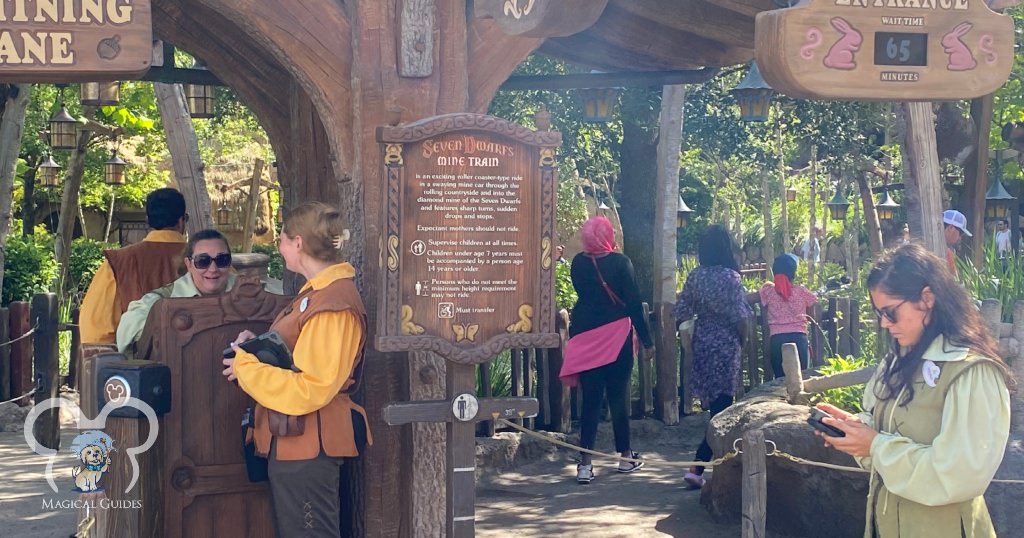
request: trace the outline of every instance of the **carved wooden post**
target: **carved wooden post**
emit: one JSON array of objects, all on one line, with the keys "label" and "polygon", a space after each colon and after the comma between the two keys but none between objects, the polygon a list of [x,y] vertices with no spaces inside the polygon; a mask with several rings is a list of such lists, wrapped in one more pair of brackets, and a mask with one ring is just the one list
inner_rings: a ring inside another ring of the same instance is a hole
[{"label": "carved wooden post", "polygon": [[791,343],[787,343],[782,345],[782,361],[788,400],[791,404],[796,402],[803,389],[803,382],[801,366],[799,360],[799,355],[795,344]]},{"label": "carved wooden post", "polygon": [[[34,295],[32,302],[32,316],[36,329],[34,335],[34,353],[35,385],[37,389],[33,399],[35,405],[59,395],[59,375],[57,317],[58,311],[57,296],[51,292]],[[59,449],[60,439],[59,416],[59,406],[43,412],[34,424],[33,433],[36,439],[42,446],[52,449]]]},{"label": "carved wooden post", "polygon": [[766,515],[766,497],[767,493],[766,476],[766,452],[763,431],[756,429],[745,432],[743,438],[742,471],[743,469],[742,494],[743,513],[742,522],[742,538],[761,538],[765,537]]},{"label": "carved wooden post", "polygon": [[[3,345],[0,349],[0,401],[5,401],[17,395],[11,395],[11,382],[10,371],[11,345]],[[0,308],[0,342],[6,342],[10,341],[9,308]]]},{"label": "carved wooden post", "polygon": [[905,137],[903,143],[906,169],[910,173],[905,181],[908,188],[908,196],[917,200],[919,212],[916,219],[910,219],[911,231],[914,232],[913,220],[918,220],[920,224],[920,236],[925,247],[944,259],[946,246],[942,231],[941,216],[943,209],[941,199],[942,186],[939,175],[934,123],[934,115],[931,102],[909,102],[902,105],[905,122]]}]

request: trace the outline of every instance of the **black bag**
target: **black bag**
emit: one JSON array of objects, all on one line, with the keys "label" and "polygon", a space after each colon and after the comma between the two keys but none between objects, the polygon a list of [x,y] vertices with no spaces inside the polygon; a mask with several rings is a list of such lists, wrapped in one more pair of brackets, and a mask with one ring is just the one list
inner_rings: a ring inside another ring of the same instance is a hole
[{"label": "black bag", "polygon": [[241,431],[244,457],[248,479],[251,483],[268,481],[269,477],[268,470],[268,459],[257,455],[254,437],[254,422],[253,409],[250,405],[243,414]]}]

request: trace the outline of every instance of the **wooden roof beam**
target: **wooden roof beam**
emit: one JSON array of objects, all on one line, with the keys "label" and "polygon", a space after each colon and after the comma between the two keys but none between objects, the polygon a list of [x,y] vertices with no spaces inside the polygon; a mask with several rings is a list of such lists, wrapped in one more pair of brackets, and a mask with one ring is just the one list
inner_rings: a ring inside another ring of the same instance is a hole
[{"label": "wooden roof beam", "polygon": [[754,16],[738,16],[736,12],[725,9],[708,0],[683,0],[671,3],[671,7],[667,7],[665,0],[633,0],[628,2],[617,2],[606,10],[607,16],[618,17],[629,16],[644,20],[650,27],[650,33],[668,33],[679,31],[709,39],[731,47],[754,48]]}]

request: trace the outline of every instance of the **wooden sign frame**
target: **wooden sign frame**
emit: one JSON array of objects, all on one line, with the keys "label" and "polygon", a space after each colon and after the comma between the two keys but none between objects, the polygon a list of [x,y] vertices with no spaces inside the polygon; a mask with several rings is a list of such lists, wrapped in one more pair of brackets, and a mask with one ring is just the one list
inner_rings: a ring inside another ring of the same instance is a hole
[{"label": "wooden sign frame", "polygon": [[50,6],[27,2],[22,6],[0,0],[0,82],[62,83],[69,82],[101,82],[140,78],[152,65],[152,0],[134,0],[130,3],[105,1],[85,3],[81,0],[63,0]]},{"label": "wooden sign frame", "polygon": [[1014,24],[1011,18],[994,12],[981,0],[804,0],[793,7],[761,12],[756,16],[755,33],[756,58],[762,77],[776,90],[792,97],[816,99],[895,101],[925,101],[969,99],[992,93],[1007,81],[1014,62]]},{"label": "wooden sign frame", "polygon": [[[533,131],[500,118],[479,114],[457,113],[427,118],[408,125],[377,127],[377,139],[381,146],[387,188],[383,213],[381,254],[382,280],[382,298],[375,348],[387,352],[433,351],[456,363],[471,364],[487,362],[503,350],[513,348],[550,348],[559,346],[560,338],[555,328],[553,248],[556,186],[556,148],[561,145],[561,133],[548,131]],[[518,317],[497,319],[482,328],[480,323],[460,325],[451,320],[449,334],[432,334],[421,325],[424,314],[403,303],[403,295],[411,291],[401,289],[404,269],[413,265],[411,247],[414,240],[403,236],[402,226],[406,219],[416,223],[416,215],[403,215],[407,181],[415,177],[419,170],[409,170],[404,153],[409,157],[426,142],[456,135],[487,137],[523,150],[522,154],[536,155],[534,174],[524,176],[528,182],[532,176],[540,183],[532,188],[533,200],[523,200],[522,211],[516,213],[516,219],[539,219],[539,237],[517,237],[523,245],[522,255],[536,258],[536,272],[519,281],[515,294],[522,299]],[[493,334],[478,345],[472,335]]]}]

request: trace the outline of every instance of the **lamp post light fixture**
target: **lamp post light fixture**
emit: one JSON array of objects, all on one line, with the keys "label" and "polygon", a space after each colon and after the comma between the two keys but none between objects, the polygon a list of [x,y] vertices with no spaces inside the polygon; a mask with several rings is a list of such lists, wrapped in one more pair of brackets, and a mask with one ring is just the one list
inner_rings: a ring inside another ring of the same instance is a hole
[{"label": "lamp post light fixture", "polygon": [[77,120],[70,115],[65,105],[63,94],[65,85],[59,85],[60,90],[60,109],[49,121],[49,141],[52,149],[68,150],[77,148]]},{"label": "lamp post light fixture", "polygon": [[760,73],[756,61],[753,61],[743,80],[734,88],[730,91],[740,106],[740,120],[745,121],[766,121],[774,89],[763,79]]},{"label": "lamp post light fixture", "polygon": [[45,188],[53,188],[59,186],[59,173],[61,166],[53,159],[52,155],[48,155],[47,160],[40,165],[41,173],[41,185]]},{"label": "lamp post light fixture", "polygon": [[223,227],[231,225],[231,219],[232,209],[228,205],[226,201],[222,201],[217,211],[217,222],[218,226]]},{"label": "lamp post light fixture", "polygon": [[683,199],[680,194],[678,201],[677,220],[677,228],[682,228],[686,227],[688,223],[689,215],[692,211],[687,205]]},{"label": "lamp post light fixture", "polygon": [[838,189],[833,198],[829,202],[825,204],[828,208],[831,220],[836,221],[845,221],[850,204],[841,194]]},{"label": "lamp post light fixture", "polygon": [[1008,193],[999,178],[997,177],[986,194],[986,218],[990,220],[1008,218],[1011,206],[1016,198]]},{"label": "lamp post light fixture", "polygon": [[104,164],[104,179],[106,184],[111,186],[124,185],[125,181],[125,169],[127,163],[120,158],[116,149],[113,150],[110,158]]},{"label": "lamp post light fixture", "polygon": [[583,121],[593,123],[601,123],[610,121],[617,99],[619,91],[617,88],[584,88],[577,90],[584,106]]},{"label": "lamp post light fixture", "polygon": [[[211,85],[195,84],[185,84],[184,90],[190,117],[198,119],[209,119],[215,117],[215,97],[216,87]],[[206,69],[204,65],[197,61],[193,64],[192,69]]]},{"label": "lamp post light fixture", "polygon": [[790,186],[786,191],[786,198],[788,202],[794,202],[797,200],[797,196],[798,192],[795,186]]},{"label": "lamp post light fixture", "polygon": [[893,220],[895,214],[895,210],[901,206],[892,199],[888,190],[884,191],[884,196],[881,202],[874,205],[879,221],[889,221]]},{"label": "lamp post light fixture", "polygon": [[110,106],[119,104],[120,81],[112,82],[88,82],[80,84],[80,104],[88,106]]}]

